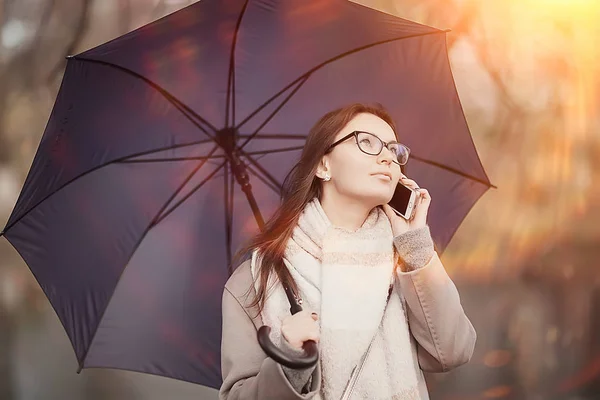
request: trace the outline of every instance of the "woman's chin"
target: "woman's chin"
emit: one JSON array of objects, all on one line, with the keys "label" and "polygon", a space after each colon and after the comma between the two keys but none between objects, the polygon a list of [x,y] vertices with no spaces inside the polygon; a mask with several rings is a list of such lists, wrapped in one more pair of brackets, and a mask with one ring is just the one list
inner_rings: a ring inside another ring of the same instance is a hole
[{"label": "woman's chin", "polygon": [[377,191],[379,192],[373,192],[369,194],[365,193],[366,192],[361,193],[361,198],[364,202],[369,204],[373,207],[382,205],[387,203],[391,200],[393,193],[392,194],[385,192]]}]

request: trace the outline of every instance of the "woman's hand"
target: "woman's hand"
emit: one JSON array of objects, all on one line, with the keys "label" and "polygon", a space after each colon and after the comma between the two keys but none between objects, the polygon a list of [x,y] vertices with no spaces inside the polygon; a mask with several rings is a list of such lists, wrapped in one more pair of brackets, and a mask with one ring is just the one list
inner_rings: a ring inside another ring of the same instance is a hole
[{"label": "woman's hand", "polygon": [[417,191],[418,193],[413,217],[408,221],[396,214],[388,204],[384,204],[383,208],[391,222],[394,237],[399,235],[409,230],[416,229],[426,226],[428,212],[431,201],[431,197],[426,189],[420,188],[414,180],[409,179],[404,175],[402,175],[399,184],[403,184],[408,187]]},{"label": "woman's hand", "polygon": [[316,322],[318,318],[316,313],[312,313],[306,309],[293,315],[289,315],[282,321],[281,332],[286,341],[294,348],[301,349],[305,341],[312,340],[318,343],[319,342],[320,334],[319,324]]}]

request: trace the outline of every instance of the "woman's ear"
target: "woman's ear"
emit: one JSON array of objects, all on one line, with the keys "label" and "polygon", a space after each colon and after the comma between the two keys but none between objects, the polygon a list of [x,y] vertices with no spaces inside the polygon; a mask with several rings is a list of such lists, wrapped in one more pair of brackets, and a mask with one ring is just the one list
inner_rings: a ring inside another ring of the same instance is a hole
[{"label": "woman's ear", "polygon": [[329,171],[328,165],[328,161],[326,160],[326,156],[324,156],[321,160],[317,169],[316,176],[322,179],[323,179],[327,171]]}]

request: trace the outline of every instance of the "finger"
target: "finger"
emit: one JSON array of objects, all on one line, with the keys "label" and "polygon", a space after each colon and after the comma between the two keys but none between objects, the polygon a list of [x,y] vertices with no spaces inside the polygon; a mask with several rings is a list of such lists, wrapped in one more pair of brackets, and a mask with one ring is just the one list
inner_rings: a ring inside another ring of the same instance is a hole
[{"label": "finger", "polygon": [[426,225],[428,212],[430,207],[431,199],[428,192],[425,189],[422,193],[414,214],[412,222],[416,224],[417,227],[422,225]]},{"label": "finger", "polygon": [[431,197],[427,189],[420,188],[419,190],[418,190],[421,196],[422,200],[431,200]]},{"label": "finger", "polygon": [[406,178],[407,179],[402,179],[401,182],[404,185],[413,189],[419,189],[419,187],[417,183],[413,180]]},{"label": "finger", "polygon": [[429,192],[425,189],[420,188],[416,190],[418,198],[418,204],[426,203],[430,201],[431,199]]},{"label": "finger", "polygon": [[404,183],[408,183],[415,184],[418,188],[418,185],[415,180],[413,180],[409,178],[405,175],[401,175],[400,180],[400,181]]},{"label": "finger", "polygon": [[424,210],[428,210],[430,206],[431,200],[431,198],[429,197],[420,196],[419,199],[418,203],[416,206],[416,211],[414,212],[421,212]]}]

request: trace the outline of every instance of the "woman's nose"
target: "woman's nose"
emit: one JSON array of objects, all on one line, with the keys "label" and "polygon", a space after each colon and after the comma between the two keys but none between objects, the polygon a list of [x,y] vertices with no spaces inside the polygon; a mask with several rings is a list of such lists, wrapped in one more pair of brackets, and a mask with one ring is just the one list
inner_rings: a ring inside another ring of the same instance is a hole
[{"label": "woman's nose", "polygon": [[378,156],[379,162],[383,161],[387,161],[389,163],[393,162],[395,155],[391,150],[384,146],[381,152]]}]

